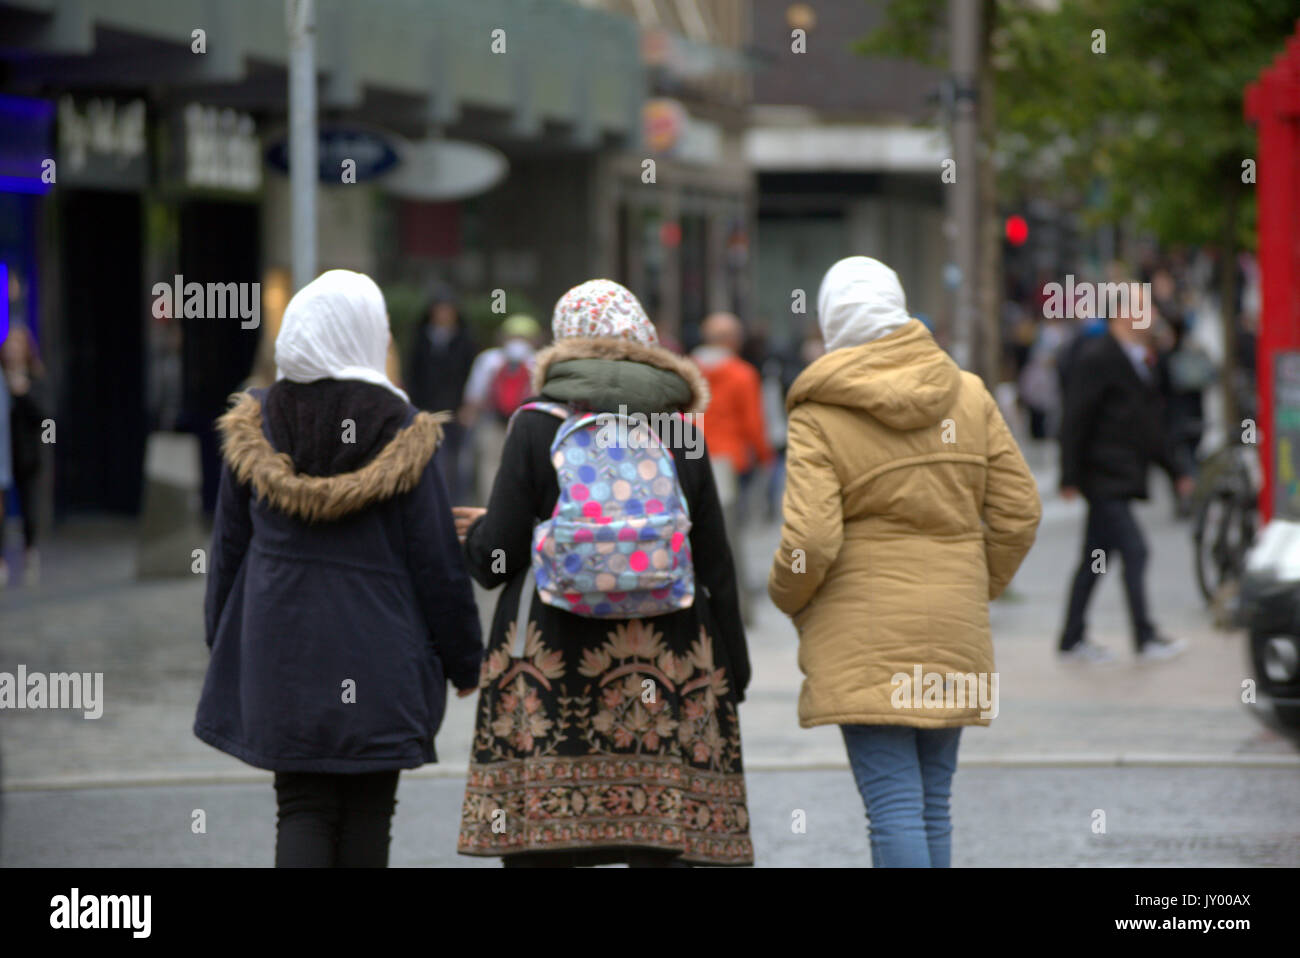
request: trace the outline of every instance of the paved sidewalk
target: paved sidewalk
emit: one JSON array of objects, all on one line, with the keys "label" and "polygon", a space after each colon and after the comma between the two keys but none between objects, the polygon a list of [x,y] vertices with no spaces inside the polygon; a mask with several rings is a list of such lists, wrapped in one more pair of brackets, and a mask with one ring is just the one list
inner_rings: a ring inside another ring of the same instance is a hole
[{"label": "paved sidewalk", "polygon": [[[1153,769],[962,768],[955,778],[953,863],[957,866],[1195,866],[1300,866],[1300,797],[1293,770],[1210,768]],[[275,801],[269,785],[223,785],[18,792],[6,796],[0,864],[9,867],[269,866],[273,861]],[[863,807],[847,771],[749,772],[746,783],[756,864],[761,867],[864,867],[870,862]],[[463,777],[434,779],[404,776],[399,787],[390,863],[407,867],[500,867],[499,860],[459,856],[455,852],[458,813],[464,794]],[[207,833],[196,836],[190,828],[194,809],[205,811]],[[1094,832],[1097,810],[1105,812],[1105,833]],[[803,812],[804,831],[794,830],[795,812]]]},{"label": "paved sidewalk", "polygon": [[[1189,640],[1188,655],[1157,667],[1139,668],[1130,661],[1121,586],[1104,580],[1094,601],[1093,636],[1127,657],[1106,671],[1073,671],[1058,667],[1052,651],[1080,533],[1083,507],[1048,498],[1039,538],[1008,596],[991,608],[1002,694],[993,727],[965,731],[953,803],[956,865],[1300,865],[1300,759],[1289,744],[1258,726],[1238,702],[1245,672],[1242,636],[1214,632],[1193,585],[1188,527],[1173,521],[1164,499],[1139,510],[1152,550],[1149,590],[1157,619],[1166,632]],[[93,722],[63,711],[7,711],[0,723],[5,783],[1,864],[93,867],[269,865],[274,833],[274,800],[268,776],[197,742],[189,730],[207,658],[201,635],[202,578],[135,582],[133,524],[102,520],[66,527],[45,548],[43,585],[0,593],[0,670],[104,671],[106,690],[104,717]],[[862,808],[835,728],[798,728],[796,636],[788,621],[763,599],[749,635],[755,675],[741,719],[757,863],[769,866],[857,866],[869,863]],[[452,699],[438,743],[444,763],[404,774],[394,826],[393,864],[408,866],[495,866],[497,861],[462,858],[453,852],[473,711],[471,702]],[[755,588],[762,589],[778,529],[767,525],[746,535]],[[189,823],[195,807],[208,813],[208,834],[192,835]],[[1090,829],[1096,808],[1107,812],[1108,834],[1099,836]],[[807,812],[807,833],[791,831],[794,810]],[[494,596],[479,593],[485,617]]]},{"label": "paved sidewalk", "polygon": [[[1071,671],[1057,665],[1053,653],[1066,585],[1074,565],[1083,507],[1048,498],[1039,538],[1007,598],[992,607],[1001,696],[1000,713],[991,728],[968,730],[961,756],[964,763],[1102,764],[1135,761],[1296,764],[1296,754],[1287,743],[1256,725],[1239,702],[1245,667],[1242,637],[1214,631],[1193,584],[1187,525],[1173,521],[1164,498],[1138,509],[1151,543],[1150,593],[1157,620],[1167,633],[1188,639],[1192,649],[1178,661],[1141,669],[1131,662],[1120,582],[1103,581],[1093,602],[1093,636],[1127,657],[1117,668],[1091,671]],[[257,780],[263,775],[197,741],[189,731],[207,657],[201,638],[202,578],[134,582],[133,526],[105,521],[80,524],[60,533],[45,551],[45,582],[36,590],[13,589],[0,596],[0,670],[24,663],[30,671],[104,671],[106,705],[102,719],[90,721],[68,711],[8,712],[0,726],[6,784],[9,789],[114,782]],[[741,715],[746,761],[751,768],[846,767],[837,729],[799,729],[795,712],[799,684],[795,633],[789,622],[764,599],[750,636],[755,677]],[[452,698],[438,744],[444,763],[433,774],[453,774],[466,766],[473,703]],[[767,525],[746,536],[755,587],[762,588],[778,530]],[[493,596],[479,594],[486,618]]]},{"label": "paved sidewalk", "polygon": [[[1092,637],[1121,655],[1120,665],[1105,669],[1064,668],[1053,654],[1064,614],[1065,595],[1081,549],[1084,503],[1066,503],[1050,493],[1055,478],[1044,469],[1044,518],[1035,544],[1007,595],[990,607],[1000,685],[1000,713],[989,728],[972,728],[964,735],[961,758],[964,762],[1112,762],[1156,758],[1166,761],[1297,761],[1290,744],[1259,727],[1241,703],[1241,682],[1248,677],[1244,634],[1215,631],[1195,586],[1189,525],[1173,520],[1163,477],[1153,477],[1154,502],[1136,507],[1152,548],[1147,583],[1155,620],[1164,633],[1186,639],[1191,648],[1182,658],[1161,665],[1139,666],[1133,659],[1119,567],[1112,568],[1095,591],[1088,623]],[[776,609],[761,602],[758,626],[751,635],[755,679],[743,717],[747,758],[779,763],[842,762],[842,746],[836,729],[798,730],[793,716],[798,684],[795,631]],[[778,533],[774,529],[754,535],[752,565],[766,573]]]}]

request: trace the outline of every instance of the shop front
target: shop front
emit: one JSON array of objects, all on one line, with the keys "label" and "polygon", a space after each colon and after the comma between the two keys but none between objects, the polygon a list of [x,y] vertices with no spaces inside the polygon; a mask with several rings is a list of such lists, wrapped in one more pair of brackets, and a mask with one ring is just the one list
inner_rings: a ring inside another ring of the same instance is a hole
[{"label": "shop front", "polygon": [[[240,300],[254,302],[258,315],[250,319],[218,298],[209,310],[207,296],[201,309],[167,317],[164,309],[151,310],[155,324],[175,324],[179,327],[180,395],[175,429],[198,436],[202,479],[201,496],[205,514],[211,515],[215,506],[220,470],[218,443],[212,423],[226,408],[228,398],[249,375],[258,346],[261,306],[261,198],[263,166],[256,119],[248,112],[191,102],[170,117],[167,171],[160,194],[173,221],[177,240],[175,270],[150,277],[151,285],[181,276],[186,286],[234,288]],[[175,343],[178,338],[155,325],[155,344],[160,333],[165,342]],[[154,351],[165,362],[167,347]]]},{"label": "shop front", "polygon": [[697,119],[675,100],[648,100],[643,115],[643,155],[625,153],[602,159],[601,174],[604,224],[612,240],[606,270],[636,293],[666,340],[688,349],[698,341],[698,326],[711,311],[732,311],[749,323],[755,319],[749,254],[753,223],[754,181],[740,157],[739,139],[719,124]]},{"label": "shop front", "polygon": [[57,285],[52,309],[45,311],[47,358],[55,389],[58,431],[54,459],[54,500],[57,513],[90,510],[134,513],[139,509],[145,442],[148,429],[146,403],[146,350],[147,310],[143,287],[144,271],[145,196],[151,171],[148,138],[148,110],[143,98],[63,94],[58,101],[57,187],[53,194],[53,225],[57,238]]}]

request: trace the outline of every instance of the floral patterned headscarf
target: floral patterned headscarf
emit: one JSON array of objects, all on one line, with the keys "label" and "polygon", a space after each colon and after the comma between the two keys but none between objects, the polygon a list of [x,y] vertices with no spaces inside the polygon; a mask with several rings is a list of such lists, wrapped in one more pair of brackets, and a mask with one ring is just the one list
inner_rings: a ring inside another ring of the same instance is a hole
[{"label": "floral patterned headscarf", "polygon": [[573,337],[605,337],[633,340],[648,346],[659,345],[656,331],[636,297],[622,285],[606,279],[595,279],[583,283],[571,289],[558,300],[553,314],[552,333],[556,341]]}]

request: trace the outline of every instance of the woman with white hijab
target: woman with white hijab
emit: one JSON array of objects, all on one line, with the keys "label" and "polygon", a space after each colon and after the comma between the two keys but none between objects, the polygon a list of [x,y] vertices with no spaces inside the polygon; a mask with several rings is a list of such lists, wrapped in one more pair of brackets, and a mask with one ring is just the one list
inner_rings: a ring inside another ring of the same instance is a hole
[{"label": "woman with white hijab", "polygon": [[447,680],[466,696],[477,687],[481,650],[479,619],[441,476],[434,463],[445,417],[416,411],[384,372],[390,335],[383,295],[369,276],[333,269],[305,286],[288,303],[276,342],[277,381],[271,388],[241,394],[218,424],[223,440],[223,468],[209,565],[205,609],[206,640],[212,654],[193,731],[201,740],[254,766],[273,770],[278,803],[276,866],[384,866],[399,770],[437,760],[432,741],[444,714]]},{"label": "woman with white hijab", "polygon": [[799,703],[801,726],[839,725],[868,815],[874,866],[949,866],[951,857],[950,793],[961,727],[989,724],[999,708],[987,603],[1005,589],[1034,539],[1041,510],[1035,483],[993,399],[978,377],[958,369],[921,322],[908,315],[901,285],[895,272],[874,259],[858,256],[839,261],[828,270],[818,295],[818,312],[827,352],[801,372],[786,396],[789,414],[784,526],[769,578],[769,594],[799,629],[799,664],[805,676]]}]

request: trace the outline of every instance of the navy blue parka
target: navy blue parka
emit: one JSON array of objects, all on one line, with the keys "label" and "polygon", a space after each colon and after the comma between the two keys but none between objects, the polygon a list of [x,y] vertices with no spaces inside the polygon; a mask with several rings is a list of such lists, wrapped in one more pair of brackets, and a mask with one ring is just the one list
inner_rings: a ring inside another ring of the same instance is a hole
[{"label": "navy blue parka", "polygon": [[210,558],[205,606],[206,641],[212,653],[193,730],[201,740],[256,767],[278,771],[356,773],[412,768],[436,760],[433,740],[445,711],[447,682],[468,689],[477,685],[482,647],[478,614],[435,455],[442,434],[440,417],[418,411],[382,387],[361,382],[325,380],[307,384],[279,382],[269,390],[244,393],[218,423],[223,438],[223,468]]}]

